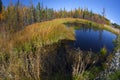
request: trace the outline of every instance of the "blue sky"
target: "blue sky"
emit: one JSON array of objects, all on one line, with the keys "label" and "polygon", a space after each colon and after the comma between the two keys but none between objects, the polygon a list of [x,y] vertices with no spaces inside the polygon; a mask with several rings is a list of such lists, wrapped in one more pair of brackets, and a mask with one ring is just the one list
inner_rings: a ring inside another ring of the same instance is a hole
[{"label": "blue sky", "polygon": [[[43,3],[45,7],[46,6],[50,8],[55,8],[53,9],[57,10],[61,8],[65,8],[64,7],[68,10],[69,10],[80,7],[83,8],[88,8],[88,9],[93,11],[93,12],[101,14],[103,8],[107,9],[106,10],[106,17],[112,21],[113,22],[115,22],[119,24],[120,26],[120,10],[119,6],[120,0],[31,0],[33,4],[36,5],[37,5],[37,4],[39,1]],[[11,2],[16,3],[17,0],[2,0],[3,4],[5,5],[9,5],[10,1],[13,1]],[[30,1],[30,0],[20,0],[21,3],[27,5],[29,5]]]}]

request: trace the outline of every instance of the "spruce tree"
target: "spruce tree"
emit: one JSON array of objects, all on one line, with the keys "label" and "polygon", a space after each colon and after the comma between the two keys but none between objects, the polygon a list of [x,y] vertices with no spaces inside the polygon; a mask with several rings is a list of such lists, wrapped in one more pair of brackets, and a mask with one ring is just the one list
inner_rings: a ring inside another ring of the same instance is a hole
[{"label": "spruce tree", "polygon": [[0,14],[2,11],[2,0],[0,0]]}]

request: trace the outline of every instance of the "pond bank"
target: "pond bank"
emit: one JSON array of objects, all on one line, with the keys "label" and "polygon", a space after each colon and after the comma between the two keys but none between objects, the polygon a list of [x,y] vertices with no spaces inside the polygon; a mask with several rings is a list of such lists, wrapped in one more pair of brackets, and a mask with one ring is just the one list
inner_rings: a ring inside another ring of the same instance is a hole
[{"label": "pond bank", "polygon": [[[118,71],[120,71],[120,50],[118,50],[113,56],[112,60],[108,63],[107,64],[108,67],[103,71],[101,72],[100,73],[96,78],[95,80],[101,80],[105,79],[103,80],[109,79],[109,80],[118,79],[119,78],[118,74],[119,76],[120,74],[119,75],[120,72],[117,72],[119,73],[115,75],[116,72]],[[116,75],[116,79],[115,77]],[[113,76],[114,77],[112,77],[112,76]],[[111,77],[111,78],[110,78],[110,77]]]}]

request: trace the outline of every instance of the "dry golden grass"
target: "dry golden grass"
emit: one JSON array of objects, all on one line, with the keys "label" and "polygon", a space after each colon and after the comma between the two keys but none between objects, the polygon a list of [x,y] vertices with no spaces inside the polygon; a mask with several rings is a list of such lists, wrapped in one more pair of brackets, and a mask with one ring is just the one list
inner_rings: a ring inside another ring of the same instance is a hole
[{"label": "dry golden grass", "polygon": [[72,22],[70,23],[78,22],[76,23],[88,24],[92,24],[92,26],[98,27],[98,28],[110,31],[111,32],[117,34],[119,34],[120,30],[116,28],[111,27],[113,26],[108,25],[104,25],[93,22],[88,20],[76,18],[63,18],[59,19],[54,19],[57,21],[61,23]]},{"label": "dry golden grass", "polygon": [[27,48],[31,49],[32,48],[31,45],[33,45],[37,47],[43,47],[41,46],[52,44],[59,41],[60,40],[66,39],[69,40],[75,40],[74,33],[74,32],[73,28],[69,28],[64,25],[63,23],[67,21],[65,20],[70,20],[68,19],[54,19],[56,20],[49,21],[38,23],[33,24],[28,26],[23,30],[18,32],[13,35],[9,43],[12,43],[8,46],[16,48],[17,46],[17,48],[22,46],[22,48]]},{"label": "dry golden grass", "polygon": [[114,34],[119,34],[120,32],[120,30],[109,25],[104,25],[105,28],[111,32],[116,33]]},{"label": "dry golden grass", "polygon": [[[28,26],[24,29],[10,36],[10,38],[3,39],[5,38],[0,37],[0,79],[5,80],[40,80],[42,76],[41,72],[46,72],[50,73],[52,70],[51,68],[49,71],[50,66],[51,66],[48,62],[52,64],[52,65],[56,65],[56,59],[59,58],[61,63],[61,59],[60,56],[62,55],[56,55],[57,51],[56,52],[57,47],[54,47],[56,48],[50,46],[50,48],[47,47],[47,49],[43,48],[37,48],[36,52],[31,50],[35,47],[43,47],[41,46],[52,44],[59,41],[60,40],[65,39],[70,40],[74,40],[74,32],[73,28],[70,28],[66,27],[64,23],[71,22],[76,22],[76,21],[80,23],[89,23],[90,21],[85,20],[81,19],[65,18],[61,19],[55,19],[51,21],[49,21],[38,23],[33,24]],[[63,52],[60,48],[59,52],[61,50],[61,53],[65,54]],[[70,51],[73,57],[73,53],[75,52]],[[80,80],[82,76],[80,74],[79,78]],[[63,64],[61,64],[59,65],[63,67],[64,69]],[[13,49],[16,48],[17,50],[17,52]],[[80,59],[74,58],[78,60],[76,62]],[[65,57],[68,57],[67,59],[70,57],[67,56]],[[74,65],[78,65],[80,64],[76,64]],[[45,77],[48,75],[44,75]],[[79,57],[78,54],[77,57]],[[64,57],[62,58],[63,60],[64,58]],[[97,23],[92,23],[95,24]],[[41,79],[44,80],[46,79]],[[57,68],[59,68],[58,66]],[[88,61],[88,58],[87,59]],[[66,62],[65,63],[66,65]],[[78,67],[79,69],[79,66]]]},{"label": "dry golden grass", "polygon": [[[74,18],[63,18],[59,19],[56,19],[49,21],[38,23],[33,24],[28,26],[24,29],[23,30],[18,32],[11,36],[11,37],[6,43],[4,40],[0,40],[0,43],[5,45],[4,46],[5,47],[9,50],[11,50],[11,48],[19,48],[21,47],[26,49],[24,50],[29,49],[29,51],[32,47],[30,46],[33,45],[39,47],[43,47],[41,46],[52,44],[59,41],[60,40],[65,39],[72,40],[76,39],[74,37],[74,32],[73,28],[69,28],[63,23],[69,23],[67,22],[75,23],[73,22],[82,23],[89,24],[91,23],[97,27],[98,26],[100,28],[105,29],[112,32],[117,34],[119,32],[117,31],[111,27],[107,27],[103,25],[97,24],[97,23],[82,19]],[[4,45],[0,45],[1,46],[2,46]]]}]

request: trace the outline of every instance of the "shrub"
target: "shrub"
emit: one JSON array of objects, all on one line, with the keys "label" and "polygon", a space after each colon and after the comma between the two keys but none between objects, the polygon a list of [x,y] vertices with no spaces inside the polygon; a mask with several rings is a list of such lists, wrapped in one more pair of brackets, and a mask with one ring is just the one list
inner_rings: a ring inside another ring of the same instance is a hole
[{"label": "shrub", "polygon": [[120,78],[120,70],[116,70],[118,71],[115,71],[115,73],[110,74],[107,79],[110,80],[119,80]]},{"label": "shrub", "polygon": [[104,46],[100,51],[101,55],[104,56],[106,55],[107,51],[107,50]]}]

